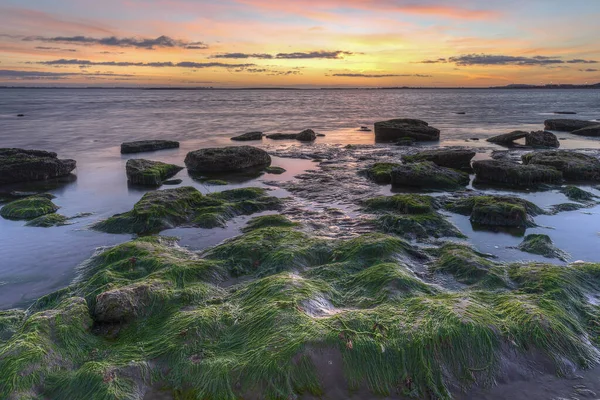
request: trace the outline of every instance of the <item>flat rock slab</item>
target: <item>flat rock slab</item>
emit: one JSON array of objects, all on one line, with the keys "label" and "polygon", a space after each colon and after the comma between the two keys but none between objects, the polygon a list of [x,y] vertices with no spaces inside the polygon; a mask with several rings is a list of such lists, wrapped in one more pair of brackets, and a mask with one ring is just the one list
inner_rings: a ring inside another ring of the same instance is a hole
[{"label": "flat rock slab", "polygon": [[168,149],[179,148],[180,144],[176,141],[162,140],[145,140],[141,141],[125,142],[121,144],[121,154],[127,154],[144,152],[148,152]]},{"label": "flat rock slab", "polygon": [[439,166],[457,169],[471,169],[471,160],[476,155],[476,151],[461,149],[456,150],[446,149],[439,149],[437,150],[427,150],[411,155],[406,155],[402,157],[403,161],[408,163],[413,162],[430,161]]},{"label": "flat rock slab", "polygon": [[159,186],[167,179],[171,178],[184,168],[182,167],[170,164],[142,159],[132,159],[127,161],[126,168],[126,172],[128,180],[130,183],[138,185]]},{"label": "flat rock slab", "polygon": [[388,121],[376,122],[375,125],[375,138],[376,142],[395,142],[401,139],[408,138],[414,139],[416,141],[438,141],[440,137],[440,132],[437,128],[430,127],[428,123],[424,121],[416,119],[393,119]]},{"label": "flat rock slab", "polygon": [[487,139],[487,141],[492,143],[504,145],[511,145],[516,140],[522,139],[527,137],[528,132],[522,131],[513,131],[513,132],[492,137]]},{"label": "flat rock slab", "polygon": [[323,135],[318,135],[311,129],[307,129],[297,134],[287,133],[278,133],[270,134],[266,136],[268,139],[277,140],[296,140],[306,142],[311,142],[315,140],[317,136],[325,136]]},{"label": "flat rock slab", "polygon": [[263,136],[263,132],[259,132],[258,131],[254,132],[250,132],[234,137],[231,138],[232,141],[247,141],[262,140]]},{"label": "flat rock slab", "polygon": [[545,129],[548,130],[571,132],[591,126],[599,124],[596,122],[590,121],[571,119],[550,119],[545,121]]},{"label": "flat rock slab", "polygon": [[27,150],[15,148],[2,148],[0,151],[0,184],[4,184],[44,180],[65,176],[69,175],[76,167],[76,161],[71,159],[58,159],[56,153],[37,150]]},{"label": "flat rock slab", "polygon": [[561,172],[566,180],[575,181],[600,181],[600,160],[592,156],[572,151],[558,150],[553,151],[544,151],[529,153],[522,156],[523,163],[532,166],[544,166],[553,168]]},{"label": "flat rock slab", "polygon": [[418,187],[428,189],[445,189],[450,190],[464,188],[469,182],[469,175],[449,168],[441,167],[429,161],[424,162],[410,163],[393,168],[391,172],[391,178],[392,186],[401,186]]},{"label": "flat rock slab", "polygon": [[572,132],[571,133],[575,135],[591,137],[600,137],[600,124],[596,124],[598,125],[593,125],[580,129],[576,130]]},{"label": "flat rock slab", "polygon": [[186,168],[193,172],[225,172],[242,171],[249,168],[253,168],[268,167],[271,163],[271,158],[266,151],[252,146],[237,146],[233,147],[213,148],[202,149],[188,153],[185,159]]},{"label": "flat rock slab", "polygon": [[561,182],[563,178],[563,174],[559,171],[549,166],[537,165],[523,165],[507,161],[493,160],[482,160],[473,162],[473,168],[476,174],[476,182],[481,183],[498,184],[506,186],[523,187],[536,186],[542,184],[556,184]]}]

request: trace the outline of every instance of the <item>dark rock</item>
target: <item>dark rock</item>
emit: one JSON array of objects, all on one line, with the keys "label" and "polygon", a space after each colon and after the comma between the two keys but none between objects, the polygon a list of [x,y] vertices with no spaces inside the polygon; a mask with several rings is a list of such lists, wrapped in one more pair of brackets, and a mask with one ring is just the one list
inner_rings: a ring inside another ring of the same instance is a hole
[{"label": "dark rock", "polygon": [[439,149],[435,150],[426,150],[413,155],[406,155],[402,157],[403,161],[407,163],[426,161],[430,161],[439,166],[457,169],[467,170],[471,170],[471,159],[476,155],[476,151],[459,149],[460,150]]},{"label": "dark rock", "polygon": [[455,114],[460,115],[466,115],[466,112],[455,112]]},{"label": "dark rock", "polygon": [[375,123],[375,138],[376,142],[394,142],[404,138],[411,138],[417,141],[438,141],[440,137],[440,131],[437,129],[429,126],[427,122],[416,119],[394,119],[392,120],[379,122]]},{"label": "dark rock", "polygon": [[392,169],[391,174],[391,181],[393,186],[405,186],[436,189],[447,189],[449,190],[462,188],[469,183],[469,175],[449,168],[441,167],[429,161],[406,164],[398,166]]},{"label": "dark rock", "polygon": [[130,183],[138,185],[160,186],[163,181],[175,175],[184,168],[170,164],[142,159],[131,159],[127,161],[126,168],[127,177]]},{"label": "dark rock", "polygon": [[161,183],[164,185],[178,185],[182,183],[183,182],[182,179],[170,179],[172,180],[167,180]]},{"label": "dark rock", "polygon": [[566,119],[550,119],[545,121],[545,129],[548,130],[571,132],[594,125],[598,125],[598,122],[586,121],[582,120]]},{"label": "dark rock", "polygon": [[145,152],[155,151],[159,150],[168,149],[179,148],[179,142],[175,141],[163,140],[144,140],[142,141],[126,142],[121,144],[121,154],[127,154]]},{"label": "dark rock", "polygon": [[250,146],[238,146],[236,147],[210,148],[194,151],[187,154],[185,161],[188,170],[195,172],[222,172],[241,171],[249,168],[268,167],[271,162],[271,158],[266,151]]},{"label": "dark rock", "polygon": [[482,160],[473,162],[473,168],[476,174],[476,183],[482,183],[499,184],[509,186],[524,187],[535,186],[546,183],[560,183],[563,177],[561,172],[551,167],[539,165],[523,165],[507,161],[491,160]]},{"label": "dark rock", "polygon": [[29,197],[11,202],[7,204],[0,209],[0,216],[6,219],[17,220],[30,220],[45,215],[55,213],[59,208],[46,196],[39,196],[35,196]]},{"label": "dark rock", "polygon": [[373,131],[368,127],[366,126],[361,126],[359,130],[360,131],[365,132],[369,132]]},{"label": "dark rock", "polygon": [[22,114],[17,114],[17,117],[23,117],[26,115]]},{"label": "dark rock", "polygon": [[574,115],[578,114],[576,112],[566,111],[555,111],[552,113],[559,115]]},{"label": "dark rock", "polygon": [[395,142],[396,146],[413,146],[416,142],[416,140],[412,138],[408,137],[404,137],[399,139]]},{"label": "dark rock", "polygon": [[305,142],[310,142],[316,140],[316,133],[311,129],[307,129],[297,134],[296,139],[297,140]]},{"label": "dark rock", "polygon": [[324,137],[327,135],[320,133],[316,133],[316,136],[319,137]]},{"label": "dark rock", "polygon": [[274,174],[279,175],[285,173],[286,171],[284,168],[271,166],[265,169],[265,173],[266,172],[270,174]]},{"label": "dark rock", "polygon": [[577,152],[560,150],[554,151],[545,151],[529,153],[522,156],[523,163],[529,166],[542,166],[551,167],[561,172],[566,180],[577,181],[600,181],[600,162],[597,158]]},{"label": "dark rock", "polygon": [[30,181],[45,180],[69,175],[76,167],[76,161],[68,159],[58,159],[56,153],[36,150],[27,150],[12,148],[4,148],[0,150],[0,184],[4,184]]},{"label": "dark rock", "polygon": [[569,255],[555,247],[550,237],[543,234],[530,234],[525,237],[523,241],[518,247],[519,250],[533,254],[541,255],[547,258],[557,258],[565,261]]},{"label": "dark rock", "polygon": [[277,140],[281,140],[296,139],[298,134],[297,134],[275,133],[274,134],[270,134],[266,136],[268,139]]},{"label": "dark rock", "polygon": [[572,132],[571,133],[575,135],[591,137],[600,137],[600,124],[596,124],[598,125],[592,125],[585,128],[579,129]]},{"label": "dark rock", "polygon": [[245,141],[262,140],[263,134],[262,132],[249,132],[235,137],[230,138],[232,139],[230,140],[237,141]]},{"label": "dark rock", "polygon": [[392,169],[401,166],[401,164],[395,163],[377,163],[367,169],[363,172],[369,179],[377,183],[382,184],[387,184],[391,183],[391,175]]},{"label": "dark rock", "polygon": [[539,131],[535,132],[532,132],[526,135],[526,145],[533,147],[549,147],[558,148],[560,147],[560,143],[557,138],[553,133],[546,131]]},{"label": "dark rock", "polygon": [[515,140],[521,139],[527,137],[528,133],[523,131],[513,131],[513,132],[488,138],[487,141],[493,143],[503,145],[512,145]]},{"label": "dark rock", "polygon": [[477,141],[478,141],[481,139],[477,137],[473,137],[471,138],[470,139],[470,140]]}]

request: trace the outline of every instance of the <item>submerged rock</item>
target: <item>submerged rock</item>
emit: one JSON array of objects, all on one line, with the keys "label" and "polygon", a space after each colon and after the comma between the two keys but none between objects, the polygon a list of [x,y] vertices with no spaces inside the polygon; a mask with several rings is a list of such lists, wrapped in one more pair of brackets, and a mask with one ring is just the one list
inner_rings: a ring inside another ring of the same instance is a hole
[{"label": "submerged rock", "polygon": [[265,169],[265,172],[269,174],[274,174],[279,175],[285,173],[286,171],[284,168],[280,167],[270,166]]},{"label": "submerged rock", "polygon": [[515,140],[523,139],[528,136],[528,132],[522,131],[513,131],[513,132],[492,137],[487,139],[487,141],[493,143],[503,145],[512,145]]},{"label": "submerged rock", "polygon": [[263,136],[263,132],[257,132],[259,131],[255,132],[250,132],[234,137],[231,138],[231,140],[236,141],[247,141],[262,140]]},{"label": "submerged rock", "polygon": [[148,152],[167,149],[179,148],[180,144],[176,141],[162,140],[143,140],[141,141],[125,142],[121,144],[121,154],[127,154],[144,152]]},{"label": "submerged rock", "polygon": [[69,218],[63,215],[56,213],[49,214],[43,215],[27,222],[25,226],[36,227],[40,227],[47,228],[57,226],[61,226],[68,225]]},{"label": "submerged rock", "polygon": [[401,166],[401,164],[395,163],[376,163],[370,167],[363,171],[363,172],[368,178],[374,182],[381,184],[390,184],[392,180],[391,174],[393,169],[397,167]]},{"label": "submerged rock", "polygon": [[572,119],[550,119],[545,121],[545,129],[548,130],[571,132],[594,125],[598,125],[598,122],[580,120]]},{"label": "submerged rock", "polygon": [[163,181],[172,177],[184,168],[175,165],[142,159],[129,159],[126,164],[126,172],[129,183],[137,185],[160,186]]},{"label": "submerged rock", "polygon": [[437,129],[429,126],[427,122],[416,119],[393,119],[388,121],[376,122],[375,125],[375,138],[376,142],[394,142],[404,138],[411,138],[417,141],[438,141],[440,137],[440,131]]},{"label": "submerged rock", "polygon": [[542,166],[551,167],[561,172],[566,180],[575,181],[600,181],[600,161],[595,157],[572,151],[560,150],[555,151],[545,151],[529,153],[522,156],[523,163],[529,166]]},{"label": "submerged rock", "polygon": [[597,124],[573,131],[571,133],[575,135],[591,137],[600,137],[600,124]]},{"label": "submerged rock", "polygon": [[532,217],[544,213],[544,211],[531,202],[517,197],[497,196],[473,196],[467,198],[450,201],[446,206],[447,210],[456,213],[469,216],[471,223],[482,226],[505,227],[517,227],[521,228],[535,226],[535,224]]},{"label": "submerged rock", "polygon": [[19,220],[31,220],[44,215],[55,213],[60,208],[52,202],[50,198],[43,196],[33,196],[11,202],[3,206],[0,210],[0,216],[6,219]]},{"label": "submerged rock", "polygon": [[0,185],[4,184],[44,180],[65,176],[69,175],[76,167],[76,161],[69,159],[58,159],[56,153],[37,150],[26,150],[14,148],[0,148]]},{"label": "submerged rock", "polygon": [[532,132],[526,135],[526,145],[533,147],[547,147],[558,148],[560,147],[560,143],[557,137],[553,133],[545,131],[539,131],[535,132]]},{"label": "submerged rock", "polygon": [[549,166],[539,165],[523,165],[507,161],[493,160],[482,160],[473,162],[473,168],[476,174],[476,183],[500,184],[505,186],[524,187],[536,186],[542,184],[556,184],[561,182],[563,177],[561,172]]},{"label": "submerged rock", "polygon": [[417,187],[429,189],[443,189],[454,190],[464,188],[470,181],[468,174],[454,170],[449,168],[441,167],[429,161],[406,164],[398,166],[392,169],[391,176],[392,186],[402,186]]},{"label": "submerged rock", "polygon": [[541,255],[548,258],[557,258],[564,261],[568,258],[568,254],[559,249],[554,246],[553,242],[549,236],[542,234],[530,234],[525,237],[523,241],[518,247],[519,250],[533,254]]},{"label": "submerged rock", "polygon": [[567,186],[561,189],[561,193],[565,194],[569,199],[573,201],[586,202],[593,201],[597,196],[587,191],[581,189],[575,186]]},{"label": "submerged rock", "polygon": [[449,149],[438,149],[436,150],[426,150],[413,155],[406,155],[402,157],[403,161],[409,163],[425,161],[430,161],[439,166],[444,167],[463,170],[471,170],[471,160],[476,155],[476,151],[460,149],[455,150]]},{"label": "submerged rock", "polygon": [[203,195],[196,189],[192,187],[182,187],[173,189],[163,190],[146,193],[139,202],[135,204],[131,211],[111,217],[92,226],[93,229],[109,233],[124,233],[149,234],[180,226],[191,226],[205,228],[223,227],[227,221],[239,215],[247,215],[261,211],[279,209],[282,200],[268,196],[264,189],[254,188],[244,188],[231,190]]},{"label": "submerged rock", "polygon": [[209,148],[193,151],[188,153],[185,159],[185,163],[188,169],[193,172],[226,172],[241,171],[252,168],[268,167],[271,162],[271,158],[267,152],[261,149],[250,146],[237,146],[235,147]]}]

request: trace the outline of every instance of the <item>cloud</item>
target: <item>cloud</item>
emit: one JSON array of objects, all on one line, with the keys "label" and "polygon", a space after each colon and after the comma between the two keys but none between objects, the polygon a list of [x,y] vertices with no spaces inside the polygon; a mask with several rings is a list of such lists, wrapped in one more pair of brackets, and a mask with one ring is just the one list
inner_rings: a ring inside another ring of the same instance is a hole
[{"label": "cloud", "polygon": [[330,75],[336,77],[353,77],[372,78],[376,78],[399,77],[410,77],[429,78],[433,75],[415,74],[374,74],[352,73],[337,73]]},{"label": "cloud", "polygon": [[434,60],[426,60],[419,62],[424,64],[447,63],[453,63],[459,66],[478,66],[501,65],[526,66],[544,66],[567,63],[574,64],[580,63],[589,64],[595,64],[599,61],[591,60],[575,59],[566,61],[557,56],[535,56],[531,57],[502,55],[482,54],[468,54],[464,55],[451,57],[447,59],[441,58]]},{"label": "cloud", "polygon": [[346,55],[352,55],[356,53],[345,51],[339,51],[317,51],[305,52],[285,53],[281,53],[277,54],[275,58],[280,59],[339,59]]},{"label": "cloud", "polygon": [[67,79],[71,77],[88,77],[92,78],[103,77],[111,77],[115,78],[134,77],[134,75],[128,74],[116,74],[112,72],[55,72],[15,70],[0,70],[0,79],[17,80],[56,80]]},{"label": "cloud", "polygon": [[86,66],[104,66],[127,67],[143,67],[166,68],[173,67],[199,69],[202,68],[211,68],[215,67],[220,68],[245,68],[255,66],[255,64],[230,64],[218,62],[211,62],[203,63],[186,61],[175,63],[169,61],[165,62],[130,62],[108,61],[95,61],[75,59],[60,59],[56,60],[36,62],[38,64],[53,66],[71,65]]},{"label": "cloud", "polygon": [[595,60],[574,59],[572,60],[567,61],[567,63],[571,63],[573,64],[577,63],[584,64],[596,64],[599,62]]},{"label": "cloud", "polygon": [[583,72],[596,72],[600,71],[600,70],[592,68],[587,68],[589,69],[581,69],[578,71]]},{"label": "cloud", "polygon": [[72,52],[76,52],[79,50],[73,49],[66,49],[55,47],[36,46],[35,49],[42,50],[50,50],[65,51]]},{"label": "cloud", "polygon": [[210,58],[225,59],[246,59],[251,58],[266,59],[270,59],[274,58],[273,56],[269,54],[257,53],[250,54],[246,53],[223,53],[225,54],[220,54],[214,55]]},{"label": "cloud", "polygon": [[83,36],[59,36],[55,37],[35,36],[30,36],[22,37],[22,41],[33,41],[51,43],[57,43],[77,45],[99,45],[112,47],[133,48],[152,50],[156,48],[172,48],[195,49],[207,49],[208,45],[202,42],[192,42],[174,39],[164,35],[153,39],[149,38],[125,37],[121,38],[114,36],[98,38]]}]

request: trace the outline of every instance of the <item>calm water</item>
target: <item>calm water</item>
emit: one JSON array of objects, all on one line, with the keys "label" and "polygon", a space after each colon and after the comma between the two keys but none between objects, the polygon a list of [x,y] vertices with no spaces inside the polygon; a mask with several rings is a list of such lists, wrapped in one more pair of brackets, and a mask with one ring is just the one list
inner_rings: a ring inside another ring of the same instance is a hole
[{"label": "calm water", "polygon": [[[544,120],[551,117],[553,111],[576,111],[581,119],[600,119],[600,91],[584,90],[438,90],[416,91],[412,90],[204,91],[86,90],[42,90],[0,89],[0,147],[34,148],[55,151],[63,158],[75,158],[78,163],[75,181],[2,187],[0,191],[44,189],[54,193],[62,214],[69,216],[82,212],[94,212],[93,216],[74,221],[73,225],[49,229],[24,227],[24,223],[0,219],[0,309],[22,304],[67,284],[73,279],[75,267],[102,246],[109,246],[129,240],[130,236],[99,233],[85,229],[90,223],[118,212],[128,211],[143,194],[143,190],[128,187],[124,171],[126,159],[119,154],[119,146],[122,141],[157,138],[182,141],[181,149],[140,155],[146,158],[182,165],[186,153],[197,148],[232,144],[229,137],[253,130],[267,132],[296,132],[309,127],[328,136],[318,139],[319,143],[373,144],[373,133],[356,132],[360,125],[371,125],[378,120],[401,117],[422,118],[442,130],[442,145],[465,144],[465,139],[475,137],[484,138],[517,129],[541,129]],[[565,227],[552,239],[576,258],[592,259],[596,253],[588,238],[598,241],[597,209],[591,209],[592,216],[580,213],[568,213]],[[184,244],[194,249],[203,249],[237,233],[247,220],[239,217],[225,230],[179,229],[165,233],[181,236]],[[497,243],[516,245],[522,240],[505,234],[474,233],[465,219],[453,217],[454,221],[482,250],[499,253]],[[289,171],[280,176],[269,175],[268,180],[288,180],[304,170],[315,168],[315,164],[306,160],[275,159],[273,164],[283,166]],[[562,135],[569,139],[561,142],[564,148],[600,147],[598,140]],[[184,170],[177,177],[205,192],[216,189],[193,181]],[[230,184],[226,188],[262,185],[260,180]],[[542,193],[529,195],[541,206],[550,200]],[[538,217],[539,224],[553,224],[544,217]],[[264,145],[285,145],[264,140]],[[483,140],[468,145],[486,146]],[[274,195],[285,196],[285,191],[277,190]],[[578,240],[577,235],[584,235],[588,240]],[[19,113],[25,114],[25,118],[16,118]]]}]

